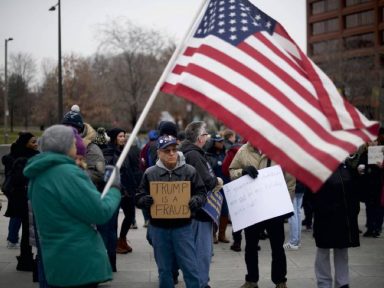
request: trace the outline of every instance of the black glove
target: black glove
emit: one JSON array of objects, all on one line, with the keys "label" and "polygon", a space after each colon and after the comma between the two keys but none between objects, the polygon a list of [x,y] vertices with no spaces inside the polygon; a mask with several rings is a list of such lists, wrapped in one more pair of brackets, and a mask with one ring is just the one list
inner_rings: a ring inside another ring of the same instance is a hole
[{"label": "black glove", "polygon": [[154,202],[154,201],[151,195],[146,195],[138,199],[137,204],[137,206],[144,208],[150,208],[150,207]]},{"label": "black glove", "polygon": [[[107,183],[109,179],[112,174],[112,173],[115,168],[113,165],[107,165],[105,168],[104,178],[103,178],[105,183]],[[114,187],[120,189],[121,184],[120,183],[120,171],[117,169],[116,168],[115,177],[111,185],[111,187]]]},{"label": "black glove", "polygon": [[248,175],[254,179],[257,178],[258,174],[258,173],[257,169],[253,166],[247,166],[245,167],[244,167],[242,171],[242,175]]},{"label": "black glove", "polygon": [[197,211],[199,209],[204,205],[206,201],[206,197],[203,195],[193,195],[190,200],[188,204],[190,209],[192,213]]}]

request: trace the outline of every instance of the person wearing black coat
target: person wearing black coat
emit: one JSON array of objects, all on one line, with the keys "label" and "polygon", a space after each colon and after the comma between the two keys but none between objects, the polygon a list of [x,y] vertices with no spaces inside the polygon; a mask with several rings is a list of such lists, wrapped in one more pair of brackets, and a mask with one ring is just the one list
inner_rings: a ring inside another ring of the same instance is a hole
[{"label": "person wearing black coat", "polygon": [[335,280],[335,288],[349,288],[348,248],[360,246],[359,238],[358,219],[358,214],[360,210],[358,192],[356,188],[356,177],[355,172],[351,167],[343,162],[338,168],[328,179],[318,192],[315,193],[313,198],[314,210],[314,236],[317,248],[315,263],[315,271],[318,287],[323,288],[332,288],[333,284],[330,260],[330,249],[333,249],[334,258]]},{"label": "person wearing black coat", "polygon": [[5,215],[7,217],[21,218],[22,233],[20,247],[20,256],[17,256],[18,263],[16,269],[20,271],[32,271],[33,265],[33,259],[32,248],[29,242],[29,216],[27,192],[28,186],[28,179],[23,175],[23,171],[29,159],[39,153],[37,150],[37,140],[35,136],[28,132],[21,132],[12,149],[12,153],[13,161],[11,169],[8,173],[8,187],[5,187],[8,200],[8,206]]}]

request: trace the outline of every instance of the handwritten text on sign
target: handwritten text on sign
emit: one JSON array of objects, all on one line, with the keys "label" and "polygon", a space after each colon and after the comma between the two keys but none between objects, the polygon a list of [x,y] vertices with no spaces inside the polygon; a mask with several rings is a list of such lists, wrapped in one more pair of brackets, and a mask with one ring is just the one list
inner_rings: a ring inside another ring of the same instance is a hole
[{"label": "handwritten text on sign", "polygon": [[227,184],[223,188],[231,217],[233,229],[235,232],[257,223],[292,212],[293,208],[285,180],[280,166],[274,166],[259,170],[258,178],[254,179],[247,175],[242,177]]},{"label": "handwritten text on sign", "polygon": [[169,219],[190,218],[190,212],[189,208],[188,203],[190,199],[191,191],[191,186],[189,181],[182,181],[166,182],[154,181],[150,183],[150,195],[154,198],[154,203],[151,207],[150,211],[152,218],[157,219]]}]

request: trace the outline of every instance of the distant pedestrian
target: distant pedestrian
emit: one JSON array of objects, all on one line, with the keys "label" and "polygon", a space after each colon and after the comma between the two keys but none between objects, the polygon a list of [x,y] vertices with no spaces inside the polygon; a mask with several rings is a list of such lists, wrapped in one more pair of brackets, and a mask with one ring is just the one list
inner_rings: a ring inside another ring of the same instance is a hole
[{"label": "distant pedestrian", "polygon": [[[317,282],[317,287],[322,288],[349,288],[348,248],[359,246],[358,214],[360,209],[358,192],[356,188],[356,177],[353,170],[346,163],[342,163],[338,168],[328,179],[318,192],[315,193],[313,198],[314,202],[314,236],[317,248],[316,252],[315,267],[315,271]],[[330,249],[333,249],[334,275],[335,278],[333,282],[330,259]]]},{"label": "distant pedestrian", "polygon": [[110,190],[102,200],[100,194],[85,172],[75,164],[76,152],[75,138],[71,128],[61,125],[54,125],[45,130],[39,142],[40,149],[42,153],[32,158],[28,163],[24,171],[25,176],[30,179],[28,194],[34,212],[38,234],[39,234],[45,273],[47,281],[52,287],[71,287],[84,285],[84,287],[97,287],[98,283],[107,281],[112,279],[111,267],[108,258],[102,239],[95,229],[93,224],[101,224],[107,221],[116,210],[120,202],[119,177],[115,178]]},{"label": "distant pedestrian", "polygon": [[284,248],[288,250],[298,250],[301,245],[301,230],[302,226],[301,219],[301,208],[305,191],[309,189],[303,184],[299,181],[296,181],[295,196],[294,194],[293,201],[294,214],[288,219],[289,225],[289,241],[284,244]]},{"label": "distant pedestrian", "polygon": [[[11,169],[8,173],[7,177],[8,183],[4,191],[8,198],[8,206],[5,215],[7,217],[11,217],[10,226],[9,225],[11,238],[17,237],[18,229],[13,221],[16,219],[21,219],[22,233],[20,247],[20,256],[17,256],[17,264],[16,269],[20,271],[33,271],[33,257],[32,248],[29,242],[29,216],[27,190],[28,188],[28,179],[23,175],[23,171],[29,159],[39,153],[37,149],[37,138],[32,133],[26,132],[21,132],[12,149],[12,154],[13,160]],[[13,239],[9,238],[11,244]]]}]

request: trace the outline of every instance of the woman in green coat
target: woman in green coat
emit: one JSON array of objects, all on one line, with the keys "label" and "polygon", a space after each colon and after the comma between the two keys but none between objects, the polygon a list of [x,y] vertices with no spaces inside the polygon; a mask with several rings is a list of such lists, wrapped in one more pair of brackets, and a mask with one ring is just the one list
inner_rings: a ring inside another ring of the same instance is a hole
[{"label": "woman in green coat", "polygon": [[119,177],[115,177],[115,183],[103,199],[100,198],[100,194],[85,172],[75,164],[76,150],[74,134],[72,128],[61,125],[54,125],[46,130],[39,141],[40,149],[42,153],[30,159],[24,171],[25,176],[30,178],[28,196],[32,204],[41,247],[45,274],[49,285],[55,287],[97,287],[98,283],[104,282],[112,279],[112,271],[102,239],[95,228],[95,224],[102,224],[108,221],[119,205],[120,199],[119,185],[118,181]]}]

